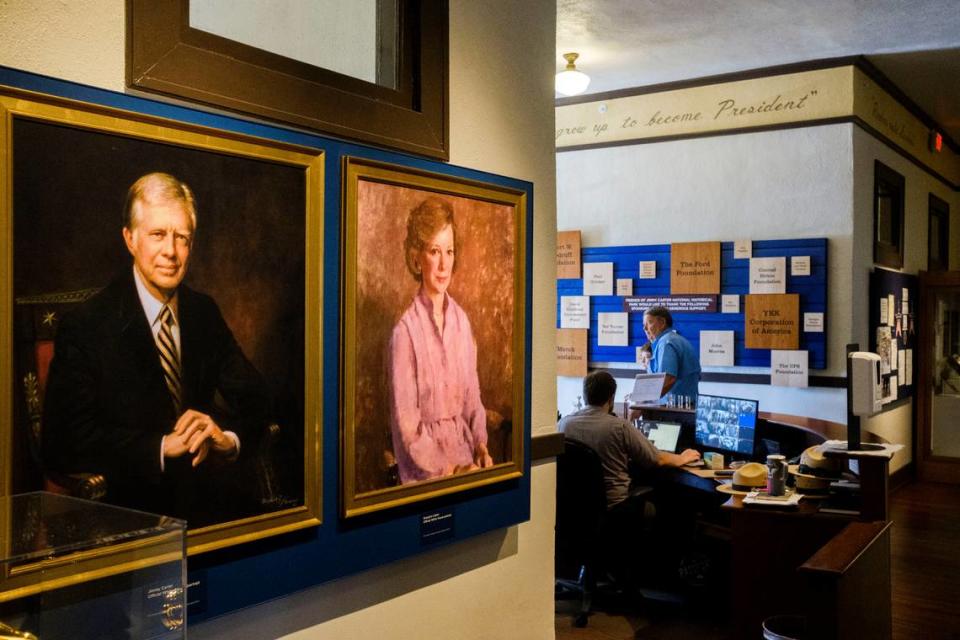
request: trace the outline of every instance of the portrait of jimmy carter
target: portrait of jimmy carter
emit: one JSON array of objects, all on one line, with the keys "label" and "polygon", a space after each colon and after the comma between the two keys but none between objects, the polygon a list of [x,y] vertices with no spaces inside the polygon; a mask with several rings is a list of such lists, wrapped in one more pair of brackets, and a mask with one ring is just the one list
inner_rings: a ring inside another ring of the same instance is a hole
[{"label": "portrait of jimmy carter", "polygon": [[189,185],[167,173],[148,173],[129,187],[123,212],[121,237],[132,259],[107,286],[63,317],[57,332],[44,403],[43,466],[61,473],[89,472],[104,475],[107,487],[106,502],[187,519],[191,528],[234,519],[244,512],[243,484],[234,476],[239,458],[257,450],[258,440],[271,420],[270,403],[262,377],[242,351],[213,298],[183,285],[196,235],[202,228],[202,216]]}]

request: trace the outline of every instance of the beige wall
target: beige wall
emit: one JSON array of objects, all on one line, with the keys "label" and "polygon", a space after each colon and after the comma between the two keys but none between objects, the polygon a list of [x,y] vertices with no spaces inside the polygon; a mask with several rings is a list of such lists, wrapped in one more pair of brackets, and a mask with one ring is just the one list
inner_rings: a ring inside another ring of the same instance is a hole
[{"label": "beige wall", "polygon": [[[905,177],[905,186],[904,273],[915,274],[926,269],[928,252],[928,195],[932,193],[950,205],[950,268],[959,269],[958,257],[960,230],[960,195],[860,128],[855,127],[853,139],[854,161],[854,252],[853,277],[856,284],[851,302],[855,318],[855,338],[864,348],[870,344],[869,333],[869,274],[873,267],[873,214],[874,162],[878,160]],[[862,426],[865,430],[876,433],[892,442],[903,444],[905,448],[891,460],[891,471],[895,471],[914,460],[912,445],[912,403],[867,419]],[[915,363],[918,355],[915,348]]]},{"label": "beige wall", "polygon": [[[284,598],[189,629],[191,638],[273,638],[288,634],[297,638],[553,638],[552,578],[555,464],[535,464],[532,474],[531,521]],[[533,288],[532,423],[535,431],[553,431],[555,420],[554,308],[555,160],[553,149],[553,87],[556,3],[551,0],[450,0],[450,130],[452,163],[533,181],[535,191]],[[12,0],[0,3],[0,64],[121,92],[124,75],[124,2],[120,0]]]}]

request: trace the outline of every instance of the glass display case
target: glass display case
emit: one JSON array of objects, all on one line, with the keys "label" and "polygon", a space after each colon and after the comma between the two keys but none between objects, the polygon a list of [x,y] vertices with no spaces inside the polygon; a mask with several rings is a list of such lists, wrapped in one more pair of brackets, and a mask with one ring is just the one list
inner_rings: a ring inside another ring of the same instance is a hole
[{"label": "glass display case", "polygon": [[45,492],[0,497],[0,638],[36,638],[43,640],[89,638],[170,640],[185,637],[186,523],[181,520]]}]

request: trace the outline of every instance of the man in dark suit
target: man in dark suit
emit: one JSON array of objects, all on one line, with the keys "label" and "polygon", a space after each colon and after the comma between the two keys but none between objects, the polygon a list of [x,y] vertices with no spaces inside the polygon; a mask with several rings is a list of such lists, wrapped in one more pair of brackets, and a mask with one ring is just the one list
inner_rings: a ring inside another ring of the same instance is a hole
[{"label": "man in dark suit", "polygon": [[61,320],[45,395],[43,447],[44,465],[61,473],[90,472],[102,474],[107,482],[107,502],[189,519],[190,528],[241,517],[245,508],[244,492],[250,493],[249,483],[236,476],[238,458],[256,449],[258,436],[269,422],[269,404],[261,376],[243,354],[213,299],[183,285],[196,229],[195,203],[190,187],[169,174],[152,173],[139,178],[128,190],[122,234],[134,263],[118,278]]}]

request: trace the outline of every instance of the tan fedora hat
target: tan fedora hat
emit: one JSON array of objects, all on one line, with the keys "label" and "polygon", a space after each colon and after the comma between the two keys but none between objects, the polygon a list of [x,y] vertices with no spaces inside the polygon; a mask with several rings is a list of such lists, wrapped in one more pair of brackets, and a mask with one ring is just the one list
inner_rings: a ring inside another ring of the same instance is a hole
[{"label": "tan fedora hat", "polygon": [[716,487],[717,491],[733,495],[746,495],[753,490],[765,488],[767,476],[767,467],[762,464],[754,462],[749,462],[735,470],[731,484],[721,484]]},{"label": "tan fedora hat", "polygon": [[790,473],[799,478],[835,480],[840,478],[843,470],[843,464],[841,459],[824,456],[822,448],[818,445],[810,447],[802,452],[799,465],[790,465],[788,469]]},{"label": "tan fedora hat", "polygon": [[819,478],[815,476],[794,474],[794,488],[796,492],[808,498],[812,498],[827,497],[829,494],[831,479],[827,478]]}]

